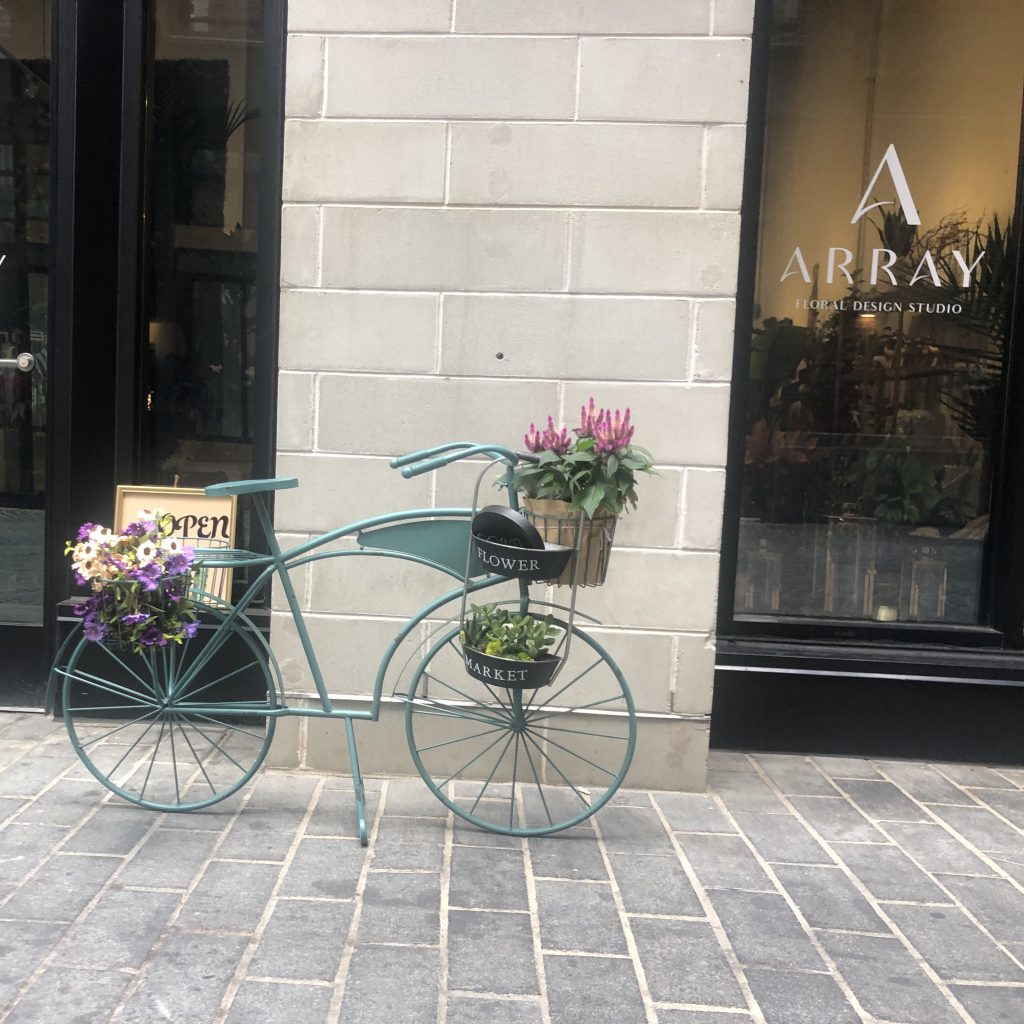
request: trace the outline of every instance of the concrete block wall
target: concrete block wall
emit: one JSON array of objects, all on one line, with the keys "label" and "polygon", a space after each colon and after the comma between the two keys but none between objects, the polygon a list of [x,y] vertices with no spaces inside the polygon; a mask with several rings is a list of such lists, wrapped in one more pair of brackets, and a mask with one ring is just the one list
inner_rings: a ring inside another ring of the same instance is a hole
[{"label": "concrete block wall", "polygon": [[[471,475],[461,467],[408,482],[386,467],[388,455],[454,439],[495,440],[516,446],[529,423],[550,415],[571,426],[591,394],[603,405],[633,408],[638,441],[654,453],[660,475],[641,483],[639,510],[622,521],[606,587],[582,592],[581,607],[602,620],[601,638],[623,664],[643,716],[632,783],[694,789],[704,785],[713,667],[713,651],[753,0],[290,0],[282,232],[278,472],[300,476],[302,488],[279,496],[277,528],[292,538],[391,508],[468,503]],[[367,693],[375,654],[419,596],[438,593],[438,583],[400,566],[374,576],[352,558],[304,571],[298,583],[316,637],[323,641],[332,692]],[[325,748],[324,730],[300,725],[285,731],[275,755],[280,762],[340,768],[341,747]],[[378,770],[411,770],[399,729],[363,730]],[[289,620],[278,615],[273,626],[289,690],[309,689]]]}]

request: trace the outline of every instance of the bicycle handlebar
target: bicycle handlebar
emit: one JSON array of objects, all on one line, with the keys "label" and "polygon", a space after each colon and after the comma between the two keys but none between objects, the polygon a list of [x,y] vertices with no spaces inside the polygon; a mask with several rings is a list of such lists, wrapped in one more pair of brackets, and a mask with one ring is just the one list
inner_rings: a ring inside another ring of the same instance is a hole
[{"label": "bicycle handlebar", "polygon": [[501,460],[513,467],[525,457],[501,445],[485,444],[476,444],[469,442],[454,442],[391,459],[389,465],[393,468],[402,467],[402,477],[411,478],[448,465],[459,460],[482,454]]}]

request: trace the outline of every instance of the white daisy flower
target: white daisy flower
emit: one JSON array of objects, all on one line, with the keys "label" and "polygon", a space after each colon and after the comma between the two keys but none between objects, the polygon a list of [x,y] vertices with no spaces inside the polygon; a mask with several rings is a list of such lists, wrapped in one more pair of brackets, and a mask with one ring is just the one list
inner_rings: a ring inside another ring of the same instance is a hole
[{"label": "white daisy flower", "polygon": [[140,566],[145,566],[152,562],[159,554],[159,548],[153,543],[147,540],[140,544],[136,552],[138,560]]}]

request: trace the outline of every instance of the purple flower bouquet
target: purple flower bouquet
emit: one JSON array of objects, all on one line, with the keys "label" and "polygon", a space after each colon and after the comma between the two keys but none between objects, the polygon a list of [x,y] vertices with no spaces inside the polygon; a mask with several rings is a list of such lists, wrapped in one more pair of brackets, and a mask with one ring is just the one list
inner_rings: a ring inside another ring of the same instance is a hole
[{"label": "purple flower bouquet", "polygon": [[84,635],[91,641],[114,643],[139,653],[171,643],[180,643],[196,634],[199,625],[189,594],[193,579],[193,551],[171,535],[173,518],[155,513],[142,513],[119,534],[93,523],[82,524],[74,541],[68,541],[64,553],[70,556],[76,584],[90,589],[90,596],[75,605],[74,612],[82,619]]}]

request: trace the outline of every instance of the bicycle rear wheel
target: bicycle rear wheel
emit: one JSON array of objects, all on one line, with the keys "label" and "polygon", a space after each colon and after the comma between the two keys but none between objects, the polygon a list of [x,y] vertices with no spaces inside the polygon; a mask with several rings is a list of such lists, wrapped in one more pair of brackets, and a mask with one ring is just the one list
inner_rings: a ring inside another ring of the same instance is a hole
[{"label": "bicycle rear wheel", "polygon": [[186,811],[207,807],[233,794],[252,777],[268,753],[277,719],[267,714],[279,705],[265,643],[248,620],[239,618],[229,624],[223,611],[205,606],[199,608],[204,625],[195,638],[139,654],[110,644],[90,642],[83,637],[54,671],[62,677],[64,720],[75,751],[94,777],[124,799],[157,811]]},{"label": "bicycle rear wheel", "polygon": [[459,817],[487,831],[516,836],[545,835],[572,827],[589,817],[608,801],[624,780],[636,744],[636,715],[631,693],[617,665],[596,641],[573,626],[570,659],[551,685],[531,690],[512,690],[479,681],[465,673],[457,626],[441,636],[422,661],[406,699],[406,735],[417,770],[433,793]]}]

